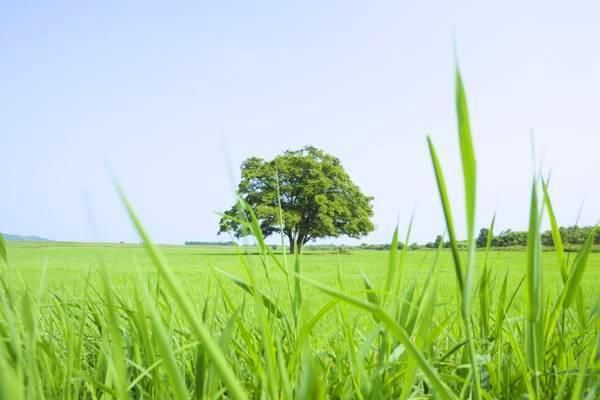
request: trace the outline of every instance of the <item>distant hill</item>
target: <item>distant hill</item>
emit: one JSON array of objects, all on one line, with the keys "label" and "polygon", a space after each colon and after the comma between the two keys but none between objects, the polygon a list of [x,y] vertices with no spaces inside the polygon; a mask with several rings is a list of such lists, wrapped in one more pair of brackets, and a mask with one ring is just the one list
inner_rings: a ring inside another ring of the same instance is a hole
[{"label": "distant hill", "polygon": [[36,236],[24,236],[11,234],[1,233],[5,240],[14,241],[49,241],[49,239],[44,238]]}]

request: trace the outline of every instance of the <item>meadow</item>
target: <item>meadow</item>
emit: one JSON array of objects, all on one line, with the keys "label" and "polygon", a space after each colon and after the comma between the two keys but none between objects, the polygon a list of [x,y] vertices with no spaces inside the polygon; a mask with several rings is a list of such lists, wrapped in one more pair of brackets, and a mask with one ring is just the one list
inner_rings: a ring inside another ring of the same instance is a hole
[{"label": "meadow", "polygon": [[[210,398],[231,397],[203,350],[202,345],[166,286],[161,289],[159,273],[145,245],[92,243],[8,242],[6,246],[13,272],[3,279],[15,301],[17,335],[24,346],[24,352],[3,350],[4,366],[15,364],[14,376],[3,368],[3,398],[91,398],[118,397],[113,376],[115,349],[111,348],[110,307],[114,309],[124,364],[128,396],[136,398]],[[251,247],[157,246],[198,316],[207,325],[249,396],[255,398],[267,391],[261,328],[253,309],[254,296],[223,273],[248,281],[248,275],[287,317],[279,318],[267,306],[265,318],[279,354],[275,357],[276,397],[386,398],[399,397],[445,397],[429,386],[425,377],[416,373],[410,389],[402,389],[410,363],[401,344],[388,337],[387,353],[381,361],[382,327],[369,312],[346,305],[310,284],[302,284],[302,301],[296,322],[285,276],[275,264],[293,263],[294,256],[278,254],[267,265],[271,272],[265,275],[264,258]],[[404,276],[400,293],[415,292],[410,300],[417,309],[406,308],[406,325],[413,325],[412,335],[444,379],[455,389],[463,387],[469,371],[460,347],[465,337],[456,325],[460,307],[451,250],[410,250],[403,253]],[[363,275],[373,287],[385,287],[390,251],[354,250],[348,254],[307,250],[301,257],[302,275],[328,287],[343,287],[345,293],[368,301]],[[521,329],[526,298],[523,288],[527,259],[526,251],[477,251],[476,258],[481,265],[486,258],[493,278],[488,286],[490,315],[481,316],[480,297],[475,295],[474,322],[489,321],[491,332],[496,321],[501,291],[506,315],[503,322],[515,336]],[[527,391],[527,383],[509,341],[500,344],[482,335],[481,326],[475,326],[482,372],[485,376],[486,397],[509,397]],[[591,253],[581,285],[586,304],[599,304],[600,253]],[[544,287],[549,295],[560,292],[562,281],[555,252],[542,253]],[[583,353],[589,352],[598,328],[592,326],[575,341]],[[431,299],[428,319],[420,322],[424,299]],[[160,324],[166,341],[162,348],[155,337]],[[147,285],[146,306],[140,301],[140,284]],[[288,393],[283,392],[281,374],[288,374]],[[28,323],[22,307],[34,307]],[[173,355],[173,365],[164,363],[165,351]],[[11,338],[10,327],[3,323],[3,334]],[[181,379],[182,391],[177,393],[174,379]],[[565,384],[562,394],[567,398],[572,388]],[[169,368],[176,368],[178,378],[170,377]],[[574,383],[578,369],[572,369],[570,374]],[[554,394],[561,392],[558,378]],[[589,388],[597,388],[590,377]],[[569,349],[562,349],[568,361]],[[113,297],[112,305],[107,300],[107,294]]]},{"label": "meadow", "polygon": [[[533,171],[526,250],[499,252],[491,250],[494,224],[491,220],[486,249],[477,249],[475,239],[477,173],[464,89],[457,70],[456,100],[465,202],[466,236],[455,232],[453,208],[449,200],[442,167],[433,142],[427,138],[450,248],[418,251],[398,247],[399,240],[409,244],[410,225],[405,236],[395,229],[387,252],[355,250],[348,255],[306,251],[286,256],[266,244],[253,209],[241,198],[238,221],[256,242],[254,247],[155,246],[117,183],[117,190],[143,245],[56,243],[0,243],[0,398],[129,399],[221,399],[387,399],[391,398],[488,399],[598,398],[600,391],[600,254],[592,252],[596,227],[575,253],[565,251],[551,199],[548,180],[538,171]],[[540,228],[545,217],[549,220],[554,249],[543,252]]]},{"label": "meadow", "polygon": [[[27,286],[32,290],[38,289],[45,268],[45,284],[49,290],[66,292],[80,296],[86,288],[88,273],[92,284],[97,288],[101,277],[99,271],[101,267],[108,271],[111,284],[117,291],[128,290],[136,283],[136,273],[141,272],[146,279],[157,280],[158,273],[143,245],[130,244],[38,242],[24,242],[14,241],[7,245],[13,263],[19,271],[20,278],[16,284],[21,287]],[[165,245],[158,247],[172,269],[191,294],[203,299],[216,289],[214,268],[245,279],[246,273],[240,261],[241,256],[254,271],[260,285],[266,285],[266,277],[260,273],[262,268],[260,257],[254,247],[214,246],[187,246]],[[334,251],[305,251],[302,255],[302,268],[307,277],[332,286],[337,285],[337,273],[339,265],[345,288],[361,294],[365,289],[361,276],[363,272],[375,287],[382,287],[386,277],[389,253],[385,251],[355,249],[346,254],[338,254]],[[441,286],[438,292],[439,300],[448,303],[456,302],[456,285],[453,285],[454,270],[451,252],[445,249],[438,252],[434,250],[409,250],[405,257],[405,272],[407,282],[421,279],[433,269],[437,279],[451,284]],[[507,275],[509,289],[515,289],[524,275],[527,252],[523,250],[491,250],[488,256],[489,267],[498,278]],[[600,252],[591,253],[582,284],[584,292],[592,303],[600,297]],[[543,253],[544,285],[550,292],[560,289],[561,277],[556,255],[550,250]],[[305,289],[309,294],[305,301],[309,311],[313,312],[329,300],[327,295],[309,285]],[[289,301],[285,294],[285,277],[276,273],[271,278],[280,302]],[[239,300],[247,293],[225,278],[224,283],[231,296]],[[485,251],[478,251],[477,260],[480,264],[486,255]],[[283,256],[278,253],[279,262],[283,263]],[[294,256],[286,255],[290,264]]]}]

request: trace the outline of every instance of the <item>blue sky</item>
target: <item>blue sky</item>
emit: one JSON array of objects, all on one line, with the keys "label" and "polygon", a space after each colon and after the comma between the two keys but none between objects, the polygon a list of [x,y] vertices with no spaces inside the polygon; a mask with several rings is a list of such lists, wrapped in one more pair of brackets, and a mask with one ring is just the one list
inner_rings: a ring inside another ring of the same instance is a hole
[{"label": "blue sky", "polygon": [[[137,241],[105,169],[108,162],[155,240],[167,243],[216,239],[218,217],[214,214],[232,205],[231,169],[236,177],[241,160],[253,155],[270,158],[282,151],[312,144],[338,156],[362,191],[374,196],[376,231],[361,242],[388,242],[397,219],[403,230],[416,206],[414,240],[427,241],[445,230],[424,137],[431,133],[444,165],[458,219],[462,222],[463,203],[453,98],[454,36],[467,89],[479,169],[479,225],[486,225],[497,208],[498,228],[526,229],[532,169],[530,138],[533,129],[538,155],[546,170],[553,170],[552,192],[560,223],[573,224],[583,199],[582,223],[593,224],[600,218],[600,190],[597,158],[600,147],[600,54],[598,50],[600,6],[593,2],[503,2],[492,5],[481,2],[356,2],[350,1],[166,3],[106,1],[94,4],[50,2],[4,4],[0,19],[0,167],[3,172],[0,202],[0,232],[41,235],[56,240]],[[90,227],[83,198],[87,197],[99,229]]]}]

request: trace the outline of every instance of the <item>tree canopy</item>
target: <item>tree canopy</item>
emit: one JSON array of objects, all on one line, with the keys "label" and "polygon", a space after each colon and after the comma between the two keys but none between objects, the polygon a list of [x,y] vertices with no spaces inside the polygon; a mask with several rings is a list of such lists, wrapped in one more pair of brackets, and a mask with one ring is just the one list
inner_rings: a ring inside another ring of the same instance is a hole
[{"label": "tree canopy", "polygon": [[[523,247],[527,245],[528,235],[528,231],[514,231],[507,229],[492,237],[491,247]],[[570,226],[568,227],[560,227],[559,232],[562,240],[565,245],[577,246],[583,244],[587,237],[591,234],[595,227],[589,226]],[[554,246],[554,243],[551,231],[548,230],[541,233],[541,241],[544,246]],[[477,247],[486,247],[488,228],[482,228],[477,239]],[[596,233],[594,240],[594,244],[600,244],[600,233]]]},{"label": "tree canopy", "polygon": [[[311,146],[298,150],[285,152],[269,161],[254,157],[245,160],[241,167],[241,181],[238,187],[238,194],[251,208],[255,214],[264,236],[282,232],[289,239],[290,252],[299,251],[306,242],[319,238],[346,236],[358,238],[373,230],[374,226],[371,220],[373,213],[371,202],[373,198],[362,193],[358,186],[353,183],[337,158]],[[248,212],[238,203],[225,212],[220,221],[219,233],[232,232],[238,238],[249,234],[239,219],[249,217]]]}]

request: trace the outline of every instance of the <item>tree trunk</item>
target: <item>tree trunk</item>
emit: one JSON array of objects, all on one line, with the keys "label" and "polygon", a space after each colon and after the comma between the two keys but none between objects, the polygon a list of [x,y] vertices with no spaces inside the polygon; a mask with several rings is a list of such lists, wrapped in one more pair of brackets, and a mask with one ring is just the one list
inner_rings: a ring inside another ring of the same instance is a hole
[{"label": "tree trunk", "polygon": [[289,238],[289,252],[292,256],[297,248],[297,253],[301,253],[303,245],[303,241],[302,238],[296,238],[296,240],[292,239],[294,238]]}]

